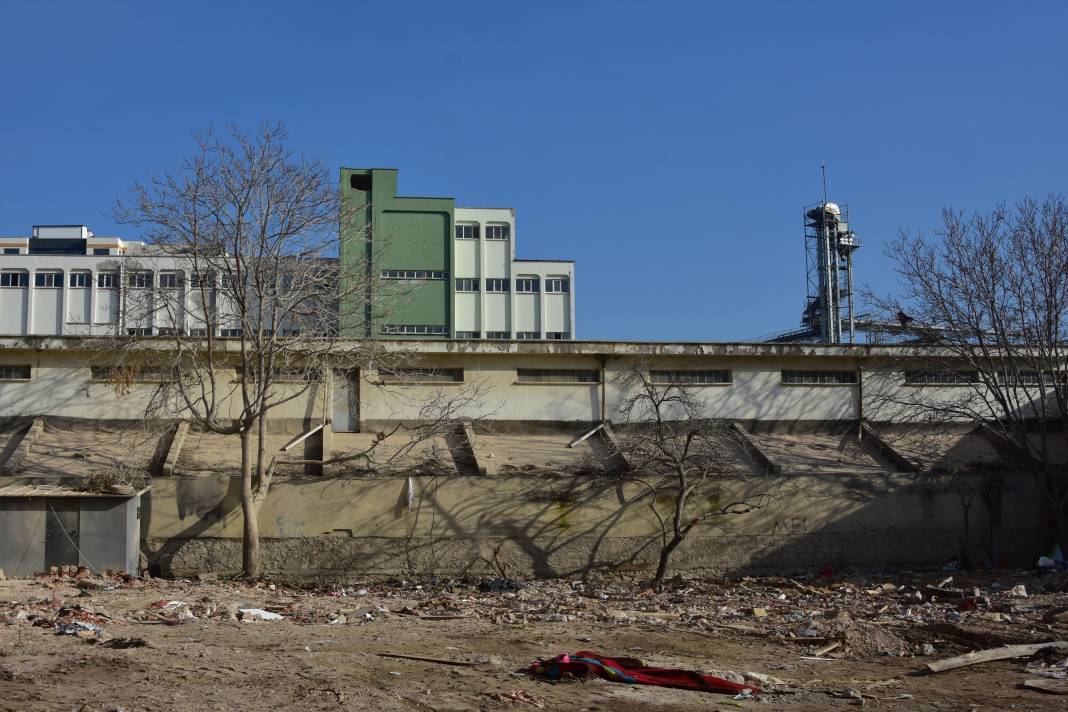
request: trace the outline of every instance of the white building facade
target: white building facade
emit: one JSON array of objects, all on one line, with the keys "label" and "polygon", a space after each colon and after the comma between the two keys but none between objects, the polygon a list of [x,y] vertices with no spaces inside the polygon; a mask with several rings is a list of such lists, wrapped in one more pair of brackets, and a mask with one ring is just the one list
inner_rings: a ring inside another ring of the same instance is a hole
[{"label": "white building facade", "polygon": [[570,340],[575,338],[574,262],[564,260],[530,260],[516,258],[515,210],[508,208],[457,208],[455,212],[454,259],[454,290],[455,338],[463,339]]}]

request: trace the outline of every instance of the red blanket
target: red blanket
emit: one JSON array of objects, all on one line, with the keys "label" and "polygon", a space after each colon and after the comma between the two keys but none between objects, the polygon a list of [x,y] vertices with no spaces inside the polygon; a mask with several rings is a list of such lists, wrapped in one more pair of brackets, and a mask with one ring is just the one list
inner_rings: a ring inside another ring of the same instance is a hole
[{"label": "red blanket", "polygon": [[725,679],[688,670],[644,666],[641,660],[633,658],[607,658],[590,651],[580,651],[572,655],[563,654],[552,659],[534,662],[529,669],[532,675],[549,680],[558,680],[567,676],[582,678],[597,676],[613,682],[659,686],[699,691],[735,694],[744,692],[759,693],[758,689],[750,685],[736,683]]}]

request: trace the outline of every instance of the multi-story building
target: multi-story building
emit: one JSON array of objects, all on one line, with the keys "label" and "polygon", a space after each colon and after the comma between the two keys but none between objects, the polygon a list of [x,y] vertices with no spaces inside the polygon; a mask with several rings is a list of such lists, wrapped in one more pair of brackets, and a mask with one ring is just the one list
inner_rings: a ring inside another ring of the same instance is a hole
[{"label": "multi-story building", "polygon": [[[516,259],[514,210],[455,208],[452,198],[408,198],[396,196],[396,170],[342,170],[344,202],[370,218],[371,241],[342,241],[341,260],[362,259],[378,273],[370,283],[380,285],[384,296],[360,326],[349,326],[351,336],[486,339],[574,339],[574,263]],[[181,323],[163,310],[138,316],[137,323],[129,323],[131,311],[122,307],[132,289],[185,289],[187,302],[193,299],[190,288],[196,282],[176,257],[159,253],[142,242],[94,235],[86,226],[34,226],[30,237],[0,237],[0,335],[95,335],[119,333],[154,335],[178,328],[203,330],[204,324]],[[238,335],[222,318],[214,333],[222,338]]]},{"label": "multi-story building", "polygon": [[[515,210],[508,208],[457,208],[453,198],[398,197],[396,169],[342,169],[341,184],[347,227],[340,258],[349,265],[368,264],[383,280],[403,282],[396,291],[404,295],[379,306],[379,312],[367,314],[360,327],[350,327],[350,333],[362,327],[365,336],[480,339],[575,339],[574,262],[562,260],[525,260],[516,258]],[[359,239],[369,231],[371,240]]]}]

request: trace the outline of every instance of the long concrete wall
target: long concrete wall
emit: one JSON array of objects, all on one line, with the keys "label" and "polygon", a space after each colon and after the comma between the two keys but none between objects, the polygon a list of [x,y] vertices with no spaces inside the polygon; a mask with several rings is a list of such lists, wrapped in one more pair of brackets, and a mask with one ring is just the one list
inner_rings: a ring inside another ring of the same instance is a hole
[{"label": "long concrete wall", "polygon": [[[654,566],[661,534],[648,492],[638,484],[611,478],[550,477],[456,477],[296,480],[275,482],[259,516],[266,568],[273,573],[296,578],[324,578],[371,573],[464,575],[481,573],[570,576],[598,570],[643,570]],[[896,475],[877,478],[844,476],[716,482],[695,499],[690,512],[713,511],[734,498],[768,493],[765,506],[745,514],[714,516],[696,528],[674,558],[676,570],[709,572],[788,571],[821,568],[940,565],[956,557],[964,540],[971,559],[982,564],[989,557],[990,514],[982,503],[971,507],[969,535],[965,537],[961,499],[919,476]],[[240,566],[241,527],[238,481],[234,478],[157,479],[144,509],[142,534],[158,567],[179,576],[202,571],[236,571]],[[1047,543],[1038,501],[1019,492],[1006,492],[1002,500],[1001,563],[1028,563]],[[671,499],[663,495],[655,504],[665,514]]]}]

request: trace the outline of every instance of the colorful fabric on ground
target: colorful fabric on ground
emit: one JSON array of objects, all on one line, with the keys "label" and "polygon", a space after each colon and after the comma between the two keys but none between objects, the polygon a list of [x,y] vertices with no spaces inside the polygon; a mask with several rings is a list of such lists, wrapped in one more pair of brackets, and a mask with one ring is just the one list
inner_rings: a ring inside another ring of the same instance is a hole
[{"label": "colorful fabric on ground", "polygon": [[640,659],[632,658],[607,658],[590,651],[580,651],[572,655],[563,654],[551,659],[534,662],[529,669],[532,675],[549,680],[558,680],[567,676],[582,678],[597,676],[613,682],[659,686],[698,691],[734,694],[746,692],[756,693],[760,691],[750,685],[736,683],[725,679],[688,670],[645,666]]}]

